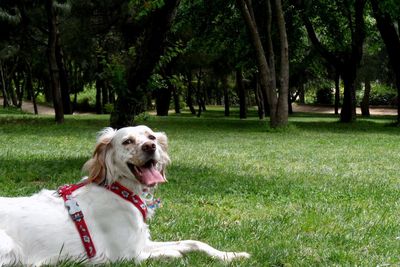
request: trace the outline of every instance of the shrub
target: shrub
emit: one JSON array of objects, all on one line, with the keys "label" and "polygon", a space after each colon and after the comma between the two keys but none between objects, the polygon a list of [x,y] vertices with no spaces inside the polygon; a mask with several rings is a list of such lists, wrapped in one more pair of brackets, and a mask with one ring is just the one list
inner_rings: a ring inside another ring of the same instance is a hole
[{"label": "shrub", "polygon": [[320,104],[329,105],[333,103],[333,96],[331,88],[326,87],[326,88],[319,89],[316,93],[316,97],[315,102],[316,104]]},{"label": "shrub", "polygon": [[372,85],[372,88],[370,98],[370,105],[386,105],[395,106],[397,101],[396,93],[394,89],[392,87],[382,84],[380,84],[376,83]]}]

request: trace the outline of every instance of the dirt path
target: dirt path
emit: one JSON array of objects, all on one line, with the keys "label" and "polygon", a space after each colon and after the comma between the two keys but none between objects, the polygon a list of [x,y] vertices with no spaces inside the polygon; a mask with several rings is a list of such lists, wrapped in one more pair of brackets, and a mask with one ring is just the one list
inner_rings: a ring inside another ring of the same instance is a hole
[{"label": "dirt path", "polygon": [[[305,105],[293,103],[293,111],[296,112],[317,113],[328,114],[334,114],[334,108],[332,107],[323,106]],[[370,107],[370,115],[397,115],[397,108],[375,107]],[[41,115],[54,115],[54,109],[51,107],[43,105],[38,105],[38,113]],[[28,101],[23,101],[22,110],[29,113],[34,113],[33,103]],[[361,114],[360,108],[357,108],[357,114]],[[4,98],[0,97],[0,104],[3,104],[3,99]]]},{"label": "dirt path", "polygon": [[[38,114],[43,115],[55,115],[54,108],[43,105],[37,105],[38,113]],[[29,113],[34,113],[34,107],[32,102],[24,101],[22,105],[22,110]]]},{"label": "dirt path", "polygon": [[[37,105],[39,115],[54,115],[55,113],[53,108],[48,106],[42,105]],[[29,113],[34,113],[34,107],[32,102],[28,101],[23,101],[21,109],[22,109],[22,111]],[[3,99],[4,98],[0,97],[0,101],[1,107],[3,104]]]},{"label": "dirt path", "polygon": [[[324,114],[334,114],[334,108],[332,107],[322,106],[306,105],[296,104],[297,103],[293,104],[293,111],[296,112],[321,113]],[[370,107],[370,114],[373,115],[397,115],[397,109],[395,108],[379,107]],[[360,115],[361,115],[361,109],[357,107],[356,113]],[[340,113],[340,108],[339,111]]]}]

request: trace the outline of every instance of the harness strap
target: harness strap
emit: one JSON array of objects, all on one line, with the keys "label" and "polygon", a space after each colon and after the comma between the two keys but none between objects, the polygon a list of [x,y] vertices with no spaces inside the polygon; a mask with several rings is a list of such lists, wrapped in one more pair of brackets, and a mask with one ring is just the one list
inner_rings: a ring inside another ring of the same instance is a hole
[{"label": "harness strap", "polygon": [[141,213],[143,217],[143,220],[146,221],[147,213],[147,207],[146,205],[140,197],[121,184],[117,182],[115,182],[110,185],[109,184],[106,188],[112,192],[118,195],[122,198],[133,204]]},{"label": "harness strap", "polygon": [[[65,185],[58,188],[58,194],[63,198],[66,207],[71,218],[75,224],[81,239],[83,245],[86,251],[88,258],[93,258],[96,254],[96,250],[94,245],[88,228],[85,222],[83,213],[76,200],[72,197],[72,193],[76,190],[88,184],[84,182],[77,184]],[[122,198],[133,204],[141,213],[144,221],[146,221],[147,211],[147,207],[141,198],[125,187],[118,182],[114,182],[114,183],[105,187],[107,189],[116,194]]]},{"label": "harness strap", "polygon": [[58,191],[59,195],[63,198],[66,207],[71,218],[75,224],[86,252],[88,258],[93,258],[96,254],[96,250],[91,237],[87,226],[84,219],[84,216],[81,209],[76,201],[72,196],[72,193],[76,190],[86,185],[86,183],[81,183],[79,184],[66,185],[59,187]]}]

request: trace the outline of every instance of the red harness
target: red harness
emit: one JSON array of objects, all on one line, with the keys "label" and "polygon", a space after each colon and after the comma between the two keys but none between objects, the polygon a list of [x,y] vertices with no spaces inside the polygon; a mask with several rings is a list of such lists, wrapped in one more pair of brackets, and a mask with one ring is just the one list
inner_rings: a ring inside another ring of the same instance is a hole
[{"label": "red harness", "polygon": [[[93,258],[96,254],[96,250],[91,237],[87,226],[85,222],[83,213],[75,199],[72,197],[72,193],[76,190],[88,184],[83,182],[78,184],[66,185],[59,187],[58,192],[63,199],[70,215],[70,216],[74,222],[80,236],[83,245],[86,251],[88,258]],[[119,183],[115,182],[111,185],[104,187],[107,189],[133,204],[141,213],[144,221],[146,221],[147,207],[140,197],[136,195],[131,191]]]},{"label": "red harness", "polygon": [[113,184],[107,186],[106,188],[112,192],[118,195],[122,198],[133,204],[141,213],[143,217],[143,220],[146,221],[147,213],[147,207],[146,205],[138,195],[136,195],[131,191],[130,190],[119,183],[118,182],[114,182]]}]

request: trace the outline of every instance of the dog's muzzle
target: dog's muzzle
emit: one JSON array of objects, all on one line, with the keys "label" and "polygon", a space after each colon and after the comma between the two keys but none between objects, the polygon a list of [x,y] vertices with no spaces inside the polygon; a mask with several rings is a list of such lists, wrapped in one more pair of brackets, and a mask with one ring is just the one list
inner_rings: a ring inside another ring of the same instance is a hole
[{"label": "dog's muzzle", "polygon": [[148,187],[152,187],[156,185],[156,184],[163,183],[166,181],[164,175],[156,168],[157,162],[154,160],[149,160],[147,163],[142,166],[137,166],[130,163],[128,163],[128,166],[139,182]]}]

